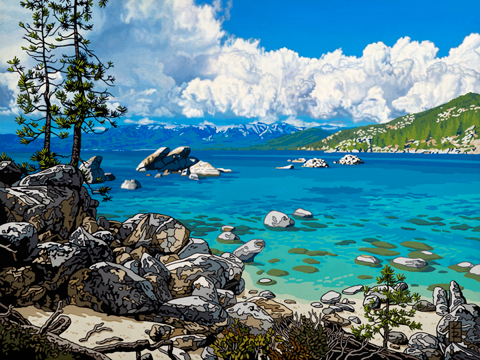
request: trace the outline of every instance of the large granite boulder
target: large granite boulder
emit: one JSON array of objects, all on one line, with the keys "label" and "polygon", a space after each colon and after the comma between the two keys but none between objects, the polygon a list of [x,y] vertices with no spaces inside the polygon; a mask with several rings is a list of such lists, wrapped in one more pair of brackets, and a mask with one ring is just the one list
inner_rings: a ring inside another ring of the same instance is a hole
[{"label": "large granite boulder", "polygon": [[226,311],[218,304],[208,301],[204,298],[197,296],[188,296],[169,301],[163,304],[158,310],[158,315],[162,316],[167,324],[174,324],[175,327],[181,327],[188,332],[194,332],[198,334],[211,334],[218,333],[225,326],[229,324],[230,320]]},{"label": "large granite boulder", "polygon": [[433,303],[436,307],[436,314],[441,316],[445,316],[449,313],[448,296],[446,290],[441,287],[435,287],[433,293]]},{"label": "large granite boulder", "polygon": [[310,159],[302,165],[302,167],[315,168],[328,168],[329,166],[325,160],[321,159],[313,158],[314,159]]},{"label": "large granite boulder", "polygon": [[203,298],[213,303],[220,304],[217,291],[213,282],[208,278],[201,276],[193,282],[193,287],[192,296],[198,296]]},{"label": "large granite boulder", "polygon": [[271,211],[265,216],[264,221],[264,225],[272,227],[284,228],[292,226],[295,224],[295,221],[288,216],[287,214],[277,211]]},{"label": "large granite boulder", "polygon": [[152,154],[141,162],[135,170],[140,171],[155,170],[162,172],[167,170],[170,172],[178,172],[191,167],[199,162],[197,158],[189,156],[191,149],[186,146],[179,147],[171,151],[166,147],[159,148],[156,152]]},{"label": "large granite boulder", "polygon": [[258,305],[252,302],[246,301],[237,304],[231,307],[226,310],[230,317],[237,319],[245,325],[250,327],[250,333],[254,335],[265,334],[269,331],[268,330],[274,326],[274,321],[272,317],[263,309]]},{"label": "large granite boulder", "polygon": [[189,238],[188,242],[185,245],[177,254],[180,259],[183,259],[192,255],[197,254],[206,254],[210,255],[212,254],[208,244],[205,240],[196,238]]},{"label": "large granite boulder", "polygon": [[20,179],[22,175],[21,171],[16,165],[13,161],[0,161],[0,181],[7,185],[11,186],[11,185],[20,180]]},{"label": "large granite boulder", "polygon": [[322,303],[327,304],[334,304],[339,303],[341,298],[341,294],[337,292],[333,291],[328,291],[328,292],[323,295],[322,294],[321,301]]},{"label": "large granite boulder", "polygon": [[87,269],[81,269],[71,276],[68,286],[68,295],[70,299],[70,303],[77,306],[90,308],[97,311],[120,316],[125,315],[131,315],[156,313],[160,306],[160,302],[155,295],[154,288],[150,282],[121,265],[108,262],[103,262],[93,265]]},{"label": "large granite boulder", "polygon": [[34,304],[45,295],[45,288],[36,285],[36,275],[30,266],[17,268],[13,267],[4,268],[6,269],[0,271],[0,297],[3,304],[11,304],[15,306],[28,306]]},{"label": "large granite boulder", "polygon": [[255,256],[259,254],[265,247],[265,241],[261,239],[254,239],[237,248],[233,253],[234,255],[244,262],[251,262],[254,260]]},{"label": "large granite boulder", "polygon": [[357,165],[362,164],[365,162],[355,155],[347,154],[338,161],[339,164],[346,165]]},{"label": "large granite boulder", "polygon": [[141,246],[147,248],[150,254],[154,255],[158,253],[167,254],[178,253],[187,243],[189,239],[190,231],[178,221],[169,216],[151,213],[146,216],[143,216],[136,226],[134,231],[123,241],[123,245],[135,248]]},{"label": "large granite boulder", "polygon": [[39,235],[49,231],[64,240],[68,239],[69,234],[79,227],[86,217],[96,217],[96,209],[98,201],[91,199],[86,188],[82,186],[83,178],[78,170],[68,165],[59,165],[50,169],[25,177],[16,186],[9,188],[0,188],[0,214],[4,214],[5,218],[3,222],[29,222],[35,226]]},{"label": "large granite boulder", "polygon": [[97,183],[102,183],[106,181],[105,174],[104,170],[100,168],[103,157],[101,156],[95,156],[84,162],[79,166],[79,170],[84,174],[85,182],[90,184]]},{"label": "large granite boulder", "polygon": [[293,311],[288,308],[284,305],[272,299],[268,299],[258,296],[246,300],[250,302],[254,303],[260,307],[271,316],[274,321],[278,324],[280,324],[283,318],[288,320],[292,319],[293,315]]},{"label": "large granite boulder", "polygon": [[20,267],[23,263],[31,261],[30,257],[34,254],[38,240],[38,236],[36,228],[31,224],[27,222],[9,222],[11,223],[0,224],[0,250],[0,257],[1,259],[0,268],[5,268],[11,266]]},{"label": "large granite boulder", "polygon": [[113,253],[108,244],[102,240],[97,238],[87,232],[84,228],[80,226],[70,236],[69,242],[76,245],[81,249],[85,249],[89,257],[92,264],[103,261],[113,261]]},{"label": "large granite boulder", "polygon": [[170,151],[171,150],[167,147],[160,147],[160,148],[146,158],[137,166],[136,171],[140,171],[155,170],[156,168],[156,163],[161,161],[162,160],[167,156]]},{"label": "large granite boulder", "polygon": [[210,163],[202,161],[198,162],[189,168],[191,175],[196,175],[199,177],[215,177],[220,176],[221,171],[213,167]]}]

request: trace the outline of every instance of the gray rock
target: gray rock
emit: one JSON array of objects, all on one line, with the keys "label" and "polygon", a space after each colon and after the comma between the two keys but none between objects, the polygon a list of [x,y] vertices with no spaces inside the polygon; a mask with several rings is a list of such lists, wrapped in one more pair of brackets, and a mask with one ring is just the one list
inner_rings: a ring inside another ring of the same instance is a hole
[{"label": "gray rock", "polygon": [[218,356],[216,355],[215,350],[211,347],[205,347],[201,355],[202,360],[218,360]]},{"label": "gray rock", "polygon": [[326,162],[326,161],[322,159],[312,158],[314,159],[310,159],[303,164],[302,167],[315,168],[328,168],[329,166]]},{"label": "gray rock", "polygon": [[199,179],[199,175],[197,174],[190,174],[189,177],[189,179],[198,181]]},{"label": "gray rock", "polygon": [[0,161],[0,178],[3,183],[10,186],[16,182],[19,181],[22,175],[21,171],[16,165],[13,161]]},{"label": "gray rock", "polygon": [[380,260],[377,258],[373,256],[369,255],[360,255],[356,257],[356,260],[360,262],[363,262],[371,264],[376,264],[380,263]]},{"label": "gray rock", "polygon": [[2,247],[0,247],[1,268],[12,266],[19,268],[24,262],[28,262],[32,260],[31,257],[37,254],[35,252],[38,242],[38,236],[36,228],[31,223],[25,222],[9,222],[0,225],[0,245],[4,246],[17,253],[11,252]]},{"label": "gray rock", "polygon": [[337,292],[333,291],[330,291],[326,293],[320,299],[322,303],[327,304],[335,304],[339,302],[340,302],[341,296],[341,294]]},{"label": "gray rock", "polygon": [[315,308],[321,308],[324,306],[319,302],[312,302],[310,305]]},{"label": "gray rock", "polygon": [[473,264],[469,262],[461,262],[456,265],[461,268],[466,268],[468,269],[474,267],[474,264]]},{"label": "gray rock", "polygon": [[56,186],[67,187],[79,190],[83,185],[83,176],[80,170],[70,165],[56,165],[56,166],[25,177],[15,186],[21,187],[44,186]]},{"label": "gray rock", "polygon": [[292,165],[286,165],[288,166],[280,167],[276,167],[276,169],[286,169],[284,170],[289,169],[294,169],[294,166]]},{"label": "gray rock", "polygon": [[345,298],[343,299],[342,299],[340,303],[343,304],[349,304],[350,303],[349,299]]},{"label": "gray rock", "polygon": [[413,348],[407,347],[403,353],[414,357],[420,360],[427,360],[426,357],[426,355],[420,350],[416,348]]},{"label": "gray rock", "polygon": [[235,295],[239,296],[240,295],[245,291],[245,282],[243,278],[237,282],[233,288],[231,288]]},{"label": "gray rock", "polygon": [[189,238],[188,242],[186,244],[177,254],[181,260],[182,259],[183,259],[190,256],[194,254],[206,254],[211,255],[211,252],[208,244],[205,240],[196,238]]},{"label": "gray rock", "polygon": [[462,345],[460,345],[456,343],[451,343],[453,344],[448,345],[445,350],[445,360],[467,360],[480,359],[478,352],[476,352],[472,349]]},{"label": "gray rock", "polygon": [[238,269],[242,271],[245,269],[245,265],[243,261],[241,260],[235,255],[231,253],[227,252],[226,252],[221,255],[221,258],[223,258],[234,264]]},{"label": "gray rock", "polygon": [[344,309],[342,307],[335,305],[330,305],[329,308],[333,310],[335,312],[343,312]]},{"label": "gray rock", "polygon": [[334,306],[340,307],[342,310],[350,312],[355,312],[355,310],[353,306],[347,304],[339,303],[338,303]]},{"label": "gray rock", "polygon": [[237,257],[244,262],[251,262],[254,260],[255,256],[259,254],[265,247],[265,241],[261,239],[254,239],[238,247],[233,253]]},{"label": "gray rock", "polygon": [[372,309],[376,309],[380,308],[381,301],[380,300],[377,296],[373,295],[370,295],[365,297],[363,302],[363,306],[370,305]]},{"label": "gray rock", "polygon": [[419,349],[420,350],[429,348],[430,349],[438,349],[439,347],[439,340],[434,336],[430,334],[423,332],[420,332],[413,334],[410,338],[408,342],[408,347],[411,348]]},{"label": "gray rock", "polygon": [[396,291],[400,290],[404,290],[403,291],[408,289],[408,285],[407,284],[403,282],[401,282],[397,283],[394,287],[395,292]]},{"label": "gray rock", "polygon": [[480,276],[480,264],[478,265],[476,265],[470,268],[469,273],[473,275]]},{"label": "gray rock", "polygon": [[136,228],[140,221],[144,219],[148,214],[147,214],[139,213],[141,214],[137,214],[130,218],[126,220],[122,223],[121,227],[118,232],[116,238],[122,241],[126,239]]},{"label": "gray rock", "polygon": [[334,309],[330,307],[328,308],[324,308],[322,311],[322,312],[324,315],[328,315],[332,314],[336,312],[335,309]]},{"label": "gray rock", "polygon": [[150,353],[147,353],[143,354],[140,358],[140,360],[154,360],[152,354]]},{"label": "gray rock", "polygon": [[205,298],[208,301],[220,304],[218,296],[217,291],[213,282],[209,279],[203,276],[201,276],[192,283],[193,288],[192,296],[197,296]]},{"label": "gray rock", "polygon": [[442,360],[444,359],[443,355],[439,350],[435,349],[424,349],[420,350],[425,354],[427,360]]},{"label": "gray rock", "polygon": [[103,159],[103,156],[94,156],[87,161],[80,163],[79,170],[84,174],[85,182],[90,184],[97,183],[101,183],[105,182],[105,174],[103,170],[100,166]]},{"label": "gray rock", "polygon": [[135,190],[142,187],[139,181],[134,179],[130,179],[132,180],[126,180],[122,183],[121,188],[122,189],[131,190]]},{"label": "gray rock", "polygon": [[241,302],[227,309],[227,312],[230,317],[237,319],[244,324],[250,327],[250,333],[254,335],[264,334],[268,332],[268,330],[274,326],[274,321],[272,317],[264,310],[256,304],[251,302]]},{"label": "gray rock", "polygon": [[[168,147],[161,147],[153,153],[146,158],[137,166],[136,171],[142,171],[153,170],[157,169],[157,168],[156,164],[162,160],[169,154],[170,150]],[[164,165],[162,161],[162,166]]]},{"label": "gray rock", "polygon": [[365,293],[365,297],[373,295],[378,297],[382,303],[386,302],[387,298],[385,294],[383,293],[388,292],[394,292],[393,288],[385,285],[380,285],[372,288],[367,292]]},{"label": "gray rock", "polygon": [[158,341],[169,339],[175,328],[172,326],[164,324],[154,324],[150,330],[145,330],[145,333],[149,335],[150,339],[155,342],[160,342]]},{"label": "gray rock", "polygon": [[277,227],[284,228],[292,226],[295,224],[295,221],[288,216],[287,214],[277,211],[271,211],[265,216],[264,223],[266,225],[272,227]]},{"label": "gray rock", "polygon": [[356,285],[347,288],[342,291],[343,294],[346,295],[352,295],[356,294],[364,289],[364,286],[362,285]]},{"label": "gray rock", "polygon": [[158,260],[147,253],[143,253],[141,259],[139,263],[140,267],[140,275],[143,276],[148,273],[156,275],[161,277],[168,282],[171,276],[169,270],[165,266],[165,265]]},{"label": "gray rock", "polygon": [[414,304],[413,308],[419,311],[424,312],[431,312],[436,310],[436,308],[433,304],[428,301],[425,300],[421,300]]},{"label": "gray rock", "polygon": [[205,346],[207,341],[207,337],[203,335],[198,335],[191,334],[187,335],[181,335],[170,338],[173,343],[174,347],[184,350],[189,351],[196,351],[197,349]]},{"label": "gray rock", "polygon": [[408,339],[406,335],[402,332],[394,331],[390,331],[388,334],[388,342],[398,345],[405,345],[408,343]]},{"label": "gray rock", "polygon": [[307,210],[300,208],[299,208],[294,211],[293,216],[301,217],[306,218],[312,218],[313,216],[311,212]]},{"label": "gray rock", "polygon": [[108,220],[103,216],[99,216],[97,219],[97,225],[107,231],[110,230],[110,224]]},{"label": "gray rock", "polygon": [[233,291],[221,289],[216,289],[219,302],[220,305],[225,308],[229,307],[236,304],[237,303],[237,299]]},{"label": "gray rock", "polygon": [[457,306],[464,304],[466,304],[466,300],[462,293],[458,283],[452,280],[450,284],[450,288],[449,295],[450,293],[449,310],[451,312],[453,312]]},{"label": "gray rock", "polygon": [[140,262],[137,260],[133,259],[123,262],[121,265],[128,269],[132,271],[136,274],[140,276],[140,267],[141,269]]},{"label": "gray rock", "polygon": [[189,170],[190,170],[191,175],[196,175],[199,177],[216,177],[220,175],[220,171],[212,166],[210,163],[202,161],[198,161],[198,158],[197,162],[191,166]]},{"label": "gray rock", "polygon": [[106,230],[104,231],[98,231],[92,234],[92,236],[103,241],[109,245],[113,242],[115,241],[115,239],[111,232]]},{"label": "gray rock", "polygon": [[472,350],[478,354],[476,356],[480,358],[480,307],[475,304],[460,304],[455,307],[453,311],[442,318],[437,325],[437,336],[440,342],[446,346],[450,345],[449,332],[449,324],[453,321],[462,323],[461,324],[462,329],[461,334],[463,342],[455,344],[464,347],[472,348]]},{"label": "gray rock", "polygon": [[396,257],[398,258],[393,259],[393,263],[401,265],[406,267],[413,268],[422,268],[428,265],[428,264],[424,259],[420,258]]},{"label": "gray rock", "polygon": [[[184,350],[174,347],[173,346],[172,354],[175,360],[191,360],[191,358],[189,354]],[[159,349],[160,352],[164,354],[168,355],[168,346],[161,346]]]},{"label": "gray rock", "polygon": [[190,174],[189,169],[184,169],[183,171],[182,169],[181,176],[189,176]]},{"label": "gray rock", "polygon": [[348,154],[347,154],[338,161],[337,163],[343,165],[357,165],[365,163],[358,157],[354,155]]},{"label": "gray rock", "polygon": [[112,181],[116,180],[116,178],[114,174],[110,173],[106,173],[104,174],[105,178],[105,181]]},{"label": "gray rock", "polygon": [[217,236],[217,238],[220,240],[227,241],[233,241],[240,240],[240,238],[238,236],[231,232],[224,232]]},{"label": "gray rock", "polygon": [[157,173],[154,177],[155,178],[161,178],[162,176],[162,174],[161,173]]},{"label": "gray rock", "polygon": [[348,317],[348,320],[352,322],[353,323],[357,324],[361,324],[361,320],[357,317],[355,316],[352,316]]},{"label": "gray rock", "polygon": [[114,259],[112,250],[106,242],[97,238],[90,234],[81,226],[80,226],[70,235],[69,242],[76,245],[80,247],[80,249],[85,249],[91,261],[91,264],[94,264],[98,262],[106,261],[113,262]]},{"label": "gray rock", "polygon": [[75,300],[75,304],[80,307],[87,307],[97,311],[120,316],[129,315],[156,313],[160,303],[155,295],[153,287],[149,281],[136,274],[131,270],[121,265],[109,262],[103,262],[92,265],[89,269],[83,269],[72,275],[70,280],[75,286],[68,286],[68,296]]},{"label": "gray rock", "polygon": [[448,297],[446,290],[441,287],[435,287],[433,293],[433,302],[436,307],[436,311],[437,315],[443,316],[449,314]]},{"label": "gray rock", "polygon": [[276,297],[276,295],[272,292],[269,290],[263,290],[265,291],[261,291],[258,295],[260,297],[262,297],[266,299],[272,299]]},{"label": "gray rock", "polygon": [[273,280],[269,278],[262,278],[257,281],[261,284],[268,284],[272,282]]}]

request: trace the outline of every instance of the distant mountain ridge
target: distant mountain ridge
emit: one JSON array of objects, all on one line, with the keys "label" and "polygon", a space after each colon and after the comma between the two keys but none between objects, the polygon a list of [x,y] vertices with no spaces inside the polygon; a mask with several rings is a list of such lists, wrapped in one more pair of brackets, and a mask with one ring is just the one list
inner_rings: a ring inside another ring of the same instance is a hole
[{"label": "distant mountain ridge", "polygon": [[[152,150],[164,146],[170,147],[189,146],[193,149],[221,149],[225,150],[243,148],[264,144],[269,140],[277,138],[283,135],[290,134],[304,130],[306,128],[293,126],[286,123],[267,124],[263,123],[254,123],[250,124],[243,124],[223,126],[207,125],[164,125],[160,124],[148,125],[125,125],[112,128],[100,135],[92,134],[83,134],[82,139],[82,150],[102,150],[106,151],[119,150]],[[0,135],[0,151],[27,151],[40,149],[43,144],[41,138],[27,146],[20,144],[17,136],[13,134]],[[54,151],[68,151],[71,147],[71,137],[65,140],[52,139]]]}]

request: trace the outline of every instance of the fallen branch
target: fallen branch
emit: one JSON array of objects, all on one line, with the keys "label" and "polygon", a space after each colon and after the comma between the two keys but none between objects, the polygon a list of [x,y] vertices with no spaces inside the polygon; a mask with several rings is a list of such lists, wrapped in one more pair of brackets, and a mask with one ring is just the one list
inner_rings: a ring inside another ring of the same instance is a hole
[{"label": "fallen branch", "polygon": [[95,333],[99,333],[103,331],[113,331],[112,329],[107,327],[103,327],[104,323],[102,322],[103,323],[96,324],[92,330],[88,331],[85,337],[81,339],[78,340],[81,342],[86,342],[90,337],[92,335]]},{"label": "fallen branch", "polygon": [[62,306],[63,302],[60,300],[58,303],[56,311],[49,317],[43,326],[39,329],[38,334],[41,334],[46,332],[48,328],[51,324],[57,317],[63,313]]},{"label": "fallen branch", "polygon": [[104,354],[108,353],[123,352],[134,352],[146,350],[152,351],[156,350],[162,346],[173,346],[173,342],[169,340],[161,341],[154,344],[150,344],[149,340],[136,340],[138,341],[126,343],[124,342],[107,345],[96,347],[91,350]]},{"label": "fallen branch", "polygon": [[[19,324],[24,325],[31,325],[31,323],[18,312],[16,310],[12,309],[9,316],[8,315],[8,320],[13,321]],[[0,309],[4,309],[8,311],[9,307],[1,303],[0,304]]]},{"label": "fallen branch", "polygon": [[0,313],[0,318],[7,318],[12,314],[13,306],[14,305],[9,305],[7,312],[3,314]]},{"label": "fallen branch", "polygon": [[71,319],[65,315],[61,315],[57,320],[57,321],[50,326],[49,332],[56,335],[59,335],[66,331],[71,324]]},{"label": "fallen branch", "polygon": [[116,341],[123,341],[123,339],[119,337],[115,336],[113,337],[107,338],[96,342],[97,345],[101,345],[105,344],[109,342]]},{"label": "fallen branch", "polygon": [[0,244],[0,248],[3,249],[4,249],[12,253],[13,258],[16,263],[18,261],[16,257],[16,255],[17,251],[11,249],[10,246],[11,245],[4,245]]}]

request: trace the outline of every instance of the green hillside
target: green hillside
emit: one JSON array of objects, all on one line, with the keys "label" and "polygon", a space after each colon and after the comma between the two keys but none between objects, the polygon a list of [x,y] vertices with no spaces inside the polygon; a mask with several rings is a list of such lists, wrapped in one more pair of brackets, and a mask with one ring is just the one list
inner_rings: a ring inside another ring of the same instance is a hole
[{"label": "green hillside", "polygon": [[250,147],[250,149],[255,150],[279,150],[296,149],[301,146],[307,143],[314,142],[323,139],[332,134],[332,132],[328,131],[318,128],[312,128],[305,130],[296,132],[292,134],[286,134],[274,139],[269,140],[264,144]]},{"label": "green hillside", "polygon": [[473,153],[480,153],[480,139],[476,132],[476,127],[480,125],[480,94],[468,93],[445,104],[417,114],[408,114],[384,124],[362,126],[354,129],[339,131],[325,138],[310,142],[305,142],[297,148],[312,148],[325,151],[356,152],[410,152]]}]

